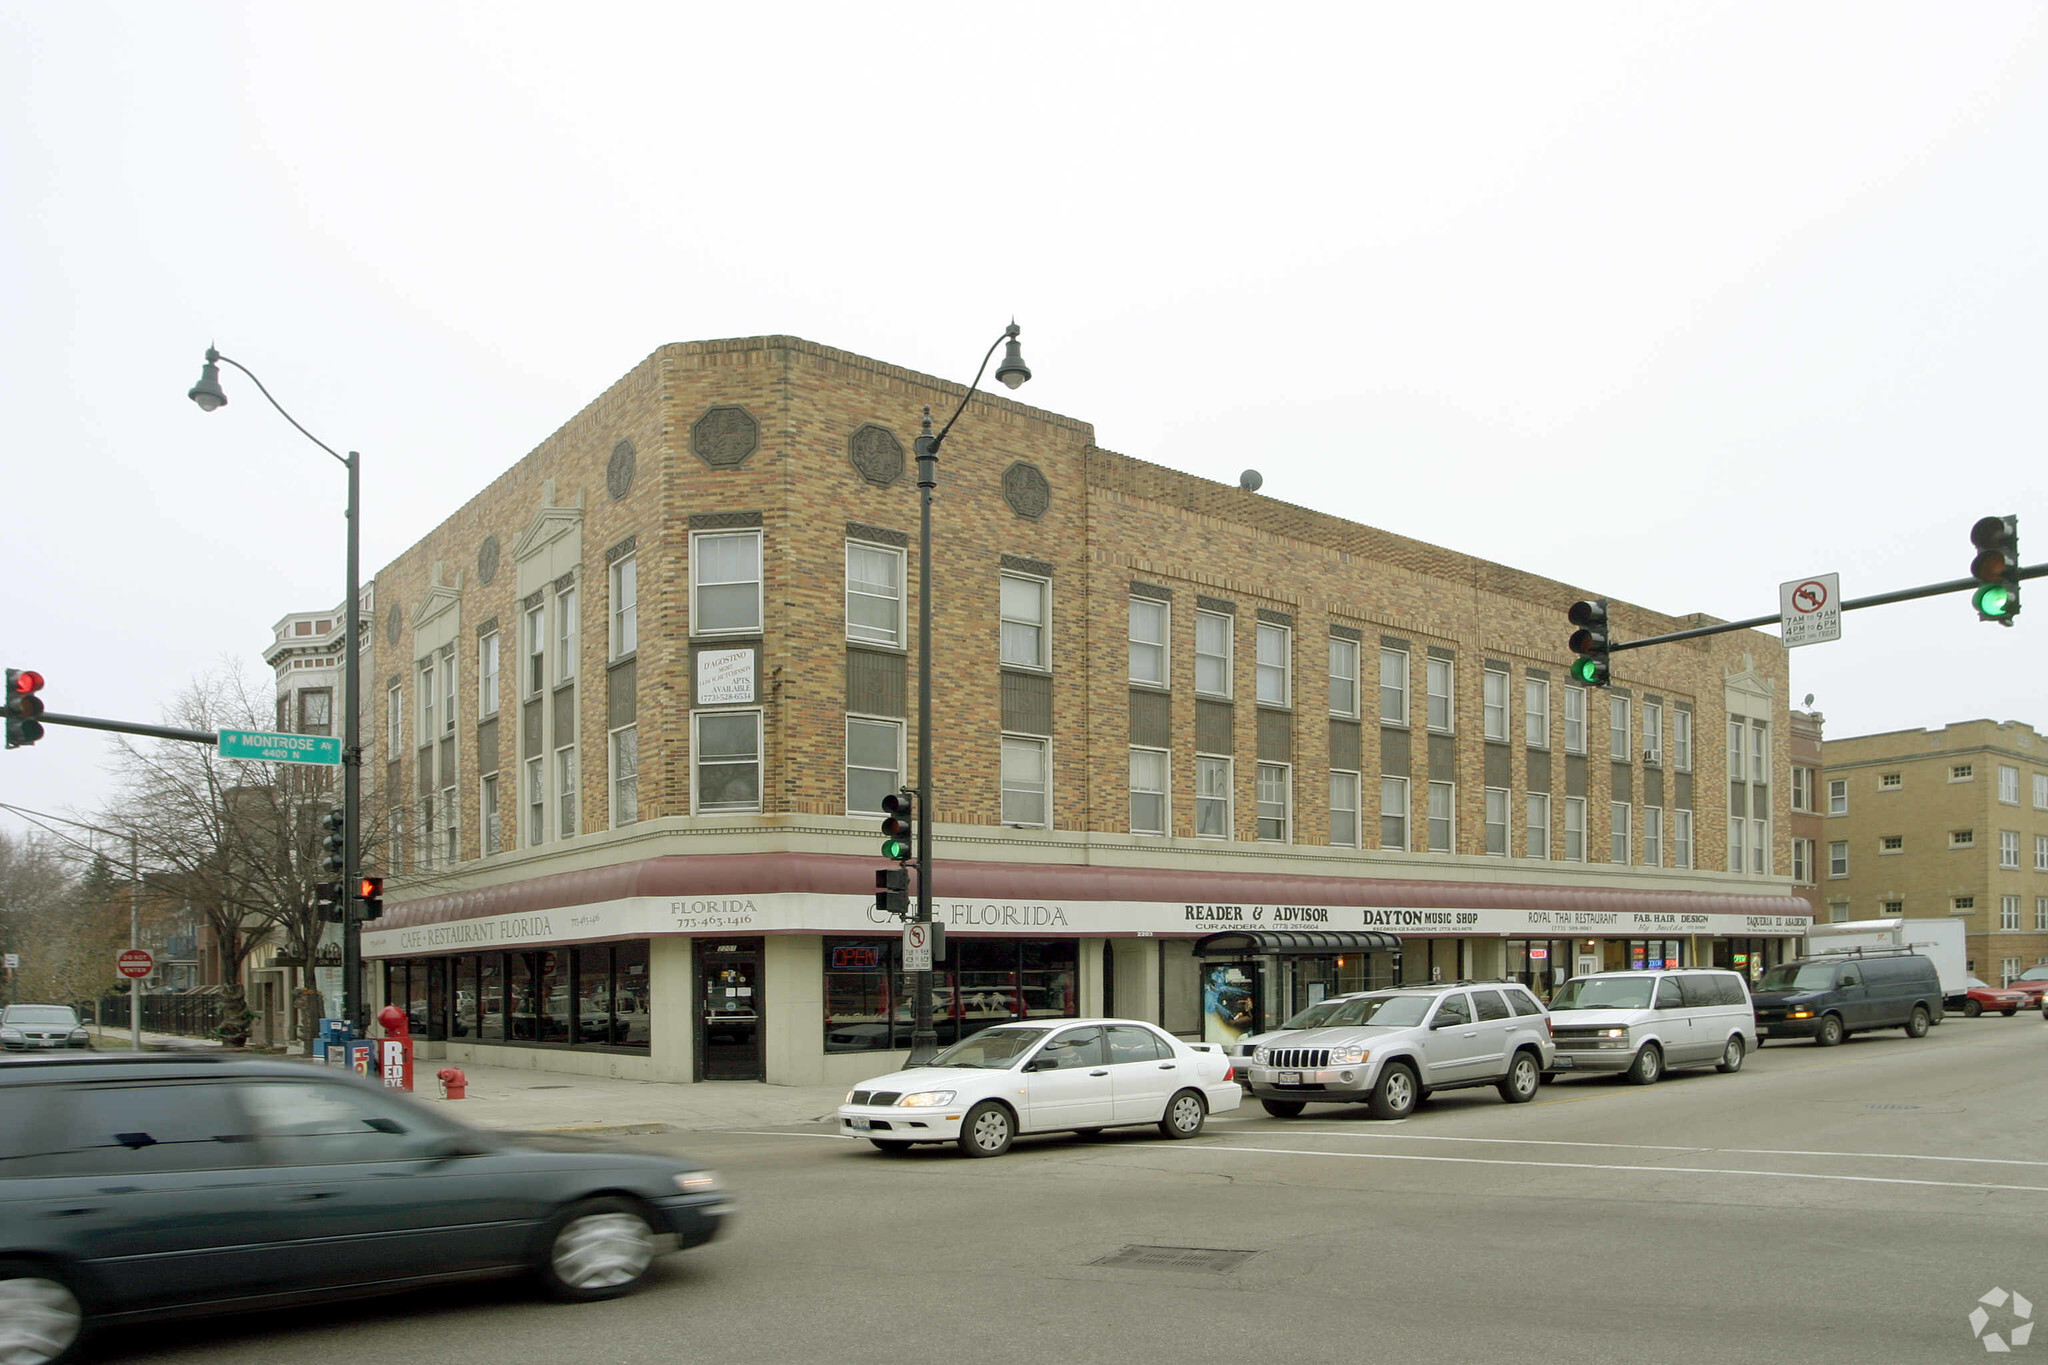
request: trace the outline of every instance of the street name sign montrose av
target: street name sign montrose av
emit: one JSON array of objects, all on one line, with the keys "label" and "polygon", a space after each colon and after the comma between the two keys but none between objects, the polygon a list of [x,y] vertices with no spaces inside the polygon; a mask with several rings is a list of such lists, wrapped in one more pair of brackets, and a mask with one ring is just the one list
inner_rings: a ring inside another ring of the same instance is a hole
[{"label": "street name sign montrose av", "polygon": [[341,760],[341,742],[340,737],[223,729],[218,730],[218,752],[221,757],[276,762],[324,764],[339,764]]},{"label": "street name sign montrose av", "polygon": [[130,978],[141,978],[149,976],[155,966],[153,957],[147,950],[132,948],[121,951],[117,957],[117,969],[122,976]]},{"label": "street name sign montrose av", "polygon": [[1841,602],[1838,573],[1825,573],[1782,583],[1780,590],[1782,644],[1787,648],[1840,640],[1841,636]]}]

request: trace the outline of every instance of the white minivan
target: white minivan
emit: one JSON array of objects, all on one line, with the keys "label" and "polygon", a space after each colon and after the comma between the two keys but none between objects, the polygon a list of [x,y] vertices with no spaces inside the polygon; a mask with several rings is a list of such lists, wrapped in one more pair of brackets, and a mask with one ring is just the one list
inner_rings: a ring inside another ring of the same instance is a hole
[{"label": "white minivan", "polygon": [[1757,1040],[1754,1008],[1743,976],[1733,971],[1693,968],[1650,971],[1628,970],[1598,973],[1566,980],[1549,1003],[1558,1070],[1619,1071],[1634,1084],[1651,1084],[1668,1069],[1713,1065],[1723,1072],[1737,1072]]}]

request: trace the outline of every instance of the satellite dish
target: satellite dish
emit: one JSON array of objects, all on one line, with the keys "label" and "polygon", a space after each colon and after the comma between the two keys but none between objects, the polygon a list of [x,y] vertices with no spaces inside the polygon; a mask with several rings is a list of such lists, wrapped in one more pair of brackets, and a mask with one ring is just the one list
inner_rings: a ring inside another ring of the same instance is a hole
[{"label": "satellite dish", "polygon": [[1239,480],[1239,487],[1243,490],[1249,492],[1256,492],[1261,488],[1263,480],[1258,470],[1248,469],[1241,473]]},{"label": "satellite dish", "polygon": [[1803,704],[1805,709],[1810,710],[1813,706],[1815,699],[1815,695],[1810,693],[1805,696]]}]

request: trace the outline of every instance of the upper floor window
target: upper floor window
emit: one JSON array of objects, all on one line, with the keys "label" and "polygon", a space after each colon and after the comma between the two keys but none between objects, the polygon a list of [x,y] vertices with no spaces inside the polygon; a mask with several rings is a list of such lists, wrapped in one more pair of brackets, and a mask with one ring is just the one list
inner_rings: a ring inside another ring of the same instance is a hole
[{"label": "upper floor window", "polygon": [[752,813],[761,810],[762,776],[762,713],[758,711],[719,710],[692,712],[693,741],[691,757],[694,769],[695,811],[699,814]]},{"label": "upper floor window", "polygon": [[1902,788],[1903,782],[1903,774],[1899,772],[1880,774],[1879,785],[1879,790],[1897,790]]},{"label": "upper floor window", "polygon": [[1791,770],[1791,810],[1810,813],[1813,809],[1813,781],[1814,769],[1801,765],[1794,765]]},{"label": "upper floor window", "polygon": [[298,733],[314,735],[326,735],[332,732],[332,703],[333,695],[331,689],[309,689],[298,692],[298,704],[299,710]]},{"label": "upper floor window", "polygon": [[1045,827],[1049,825],[1048,740],[1004,735],[1001,742],[1000,811],[1003,824],[1030,827]]},{"label": "upper floor window", "polygon": [[1610,696],[1611,759],[1615,762],[1627,762],[1632,760],[1631,735],[1631,701],[1628,697]]},{"label": "upper floor window", "polygon": [[1548,680],[1528,677],[1525,681],[1525,741],[1528,747],[1547,748],[1549,743],[1549,708],[1550,690]]},{"label": "upper floor window", "polygon": [[2032,778],[2033,798],[2033,808],[2038,809],[2048,809],[2048,774],[2040,773],[2035,773]]},{"label": "upper floor window", "polygon": [[1258,704],[1283,707],[1291,705],[1291,630],[1283,626],[1262,622],[1257,626],[1256,697]]},{"label": "upper floor window", "polygon": [[1949,848],[1965,848],[1974,847],[1974,830],[1967,829],[1950,831]]},{"label": "upper floor window", "polygon": [[903,644],[905,552],[901,549],[849,541],[846,546],[846,630],[848,639],[897,647]]},{"label": "upper floor window", "polygon": [[846,809],[849,814],[880,813],[884,797],[898,790],[902,783],[904,722],[894,720],[848,717],[846,723]]},{"label": "upper floor window", "polygon": [[1661,764],[1663,757],[1663,707],[1660,703],[1646,702],[1643,711],[1643,739],[1644,761],[1654,764]]},{"label": "upper floor window", "polygon": [[1291,841],[1291,769],[1289,765],[1260,763],[1256,768],[1257,839],[1264,841],[1286,843]]},{"label": "upper floor window", "polygon": [[999,593],[1000,629],[1000,659],[1002,665],[1047,670],[1050,666],[1049,642],[1050,584],[1047,580],[1004,573],[1000,579]]},{"label": "upper floor window", "polygon": [[1232,695],[1233,618],[1226,614],[1198,610],[1196,617],[1195,666],[1195,685],[1197,694],[1227,698]]},{"label": "upper floor window", "polygon": [[1563,690],[1564,710],[1564,748],[1569,753],[1585,753],[1587,747],[1586,724],[1586,690],[1581,687],[1567,685]]},{"label": "upper floor window", "polygon": [[457,689],[456,660],[451,648],[442,656],[440,663],[442,707],[441,722],[441,733],[448,736],[454,733],[456,717],[456,693]]},{"label": "upper floor window", "polygon": [[1334,637],[1329,639],[1330,678],[1330,709],[1332,714],[1349,718],[1359,716],[1359,644],[1355,641]]},{"label": "upper floor window", "polygon": [[1491,741],[1504,742],[1508,739],[1510,674],[1503,670],[1487,669],[1483,672],[1482,702],[1484,739]]},{"label": "upper floor window", "polygon": [[615,562],[610,569],[611,624],[609,646],[609,657],[616,660],[637,650],[637,557],[629,555]]},{"label": "upper floor window", "polygon": [[1133,747],[1130,751],[1130,825],[1131,833],[1163,835],[1169,833],[1169,756],[1166,751]]},{"label": "upper floor window", "polygon": [[1408,699],[1410,671],[1410,656],[1406,651],[1383,647],[1380,652],[1380,717],[1383,724],[1408,725]]},{"label": "upper floor window", "polygon": [[1427,727],[1432,730],[1447,731],[1452,730],[1454,716],[1453,701],[1454,665],[1453,660],[1431,657],[1426,662],[1427,708]]},{"label": "upper floor window", "polygon": [[1973,764],[1958,764],[1951,766],[1949,780],[1953,782],[1969,781],[1973,779],[1974,769]]},{"label": "upper floor window", "polygon": [[1167,603],[1147,598],[1132,597],[1129,601],[1129,681],[1159,687],[1168,686],[1169,607]]},{"label": "upper floor window", "polygon": [[1998,800],[2002,803],[2018,805],[2020,800],[2019,787],[2020,772],[2016,766],[1998,765]]},{"label": "upper floor window", "polygon": [[545,690],[545,651],[546,647],[545,606],[536,604],[525,612],[525,666],[522,679],[525,695],[530,696],[537,695]]},{"label": "upper floor window", "polygon": [[691,632],[696,635],[754,633],[763,629],[762,533],[756,530],[693,533],[691,540]]},{"label": "upper floor window", "polygon": [[1828,815],[1842,815],[1848,813],[1848,781],[1844,779],[1830,779],[1828,783]]},{"label": "upper floor window", "polygon": [[387,759],[397,759],[403,751],[404,712],[401,686],[394,684],[387,690]]},{"label": "upper floor window", "polygon": [[1763,721],[1754,721],[1750,727],[1750,780],[1754,783],[1767,783],[1770,779],[1769,724]]},{"label": "upper floor window", "polygon": [[1693,766],[1692,738],[1693,728],[1693,717],[1690,711],[1675,708],[1672,714],[1672,742],[1674,767],[1680,771],[1690,771]]},{"label": "upper floor window", "polygon": [[580,644],[580,619],[577,587],[573,583],[556,594],[557,633],[556,642],[557,655],[556,680],[563,683],[576,677]]},{"label": "upper floor window", "polygon": [[437,709],[435,686],[435,664],[431,658],[419,664],[417,695],[419,710],[418,741],[424,746],[439,732],[439,717]]},{"label": "upper floor window", "polygon": [[496,714],[499,704],[500,634],[494,630],[479,640],[479,715],[486,717]]}]

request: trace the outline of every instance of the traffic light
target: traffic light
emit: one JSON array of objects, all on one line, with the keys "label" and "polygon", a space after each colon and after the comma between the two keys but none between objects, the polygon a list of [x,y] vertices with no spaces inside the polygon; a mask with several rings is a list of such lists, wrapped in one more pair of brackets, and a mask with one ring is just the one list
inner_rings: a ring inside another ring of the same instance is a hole
[{"label": "traffic light", "polygon": [[35,744],[45,733],[39,718],[46,708],[37,694],[44,685],[44,678],[38,671],[8,668],[6,672],[6,748],[24,747]]},{"label": "traffic light", "polygon": [[366,876],[358,879],[359,919],[366,921],[379,919],[383,912],[381,893],[383,878]]},{"label": "traffic light", "polygon": [[1579,628],[1569,637],[1569,648],[1577,656],[1569,667],[1570,676],[1577,682],[1600,687],[1608,686],[1610,679],[1610,648],[1608,612],[1606,598],[1576,602],[1568,611],[1569,622]]},{"label": "traffic light", "polygon": [[315,890],[316,911],[320,920],[339,923],[344,920],[343,885],[338,882],[316,883]]},{"label": "traffic light", "polygon": [[875,874],[875,906],[878,911],[900,918],[906,917],[908,913],[908,872],[903,866],[892,868],[878,869]]},{"label": "traffic light", "polygon": [[322,871],[339,877],[345,870],[345,829],[346,817],[344,809],[338,807],[331,809],[322,819],[322,828],[326,831],[321,844],[325,854],[320,865]]},{"label": "traffic light", "polygon": [[915,793],[907,788],[885,796],[881,802],[885,815],[882,825],[884,840],[882,849],[884,856],[901,863],[914,859],[916,843],[916,824]]},{"label": "traffic light", "polygon": [[2009,627],[2021,608],[2019,581],[2020,565],[2016,516],[1987,516],[1975,522],[1970,538],[1978,552],[1971,563],[1971,574],[1981,585],[1973,593],[1972,601],[1981,621],[1996,621]]}]

